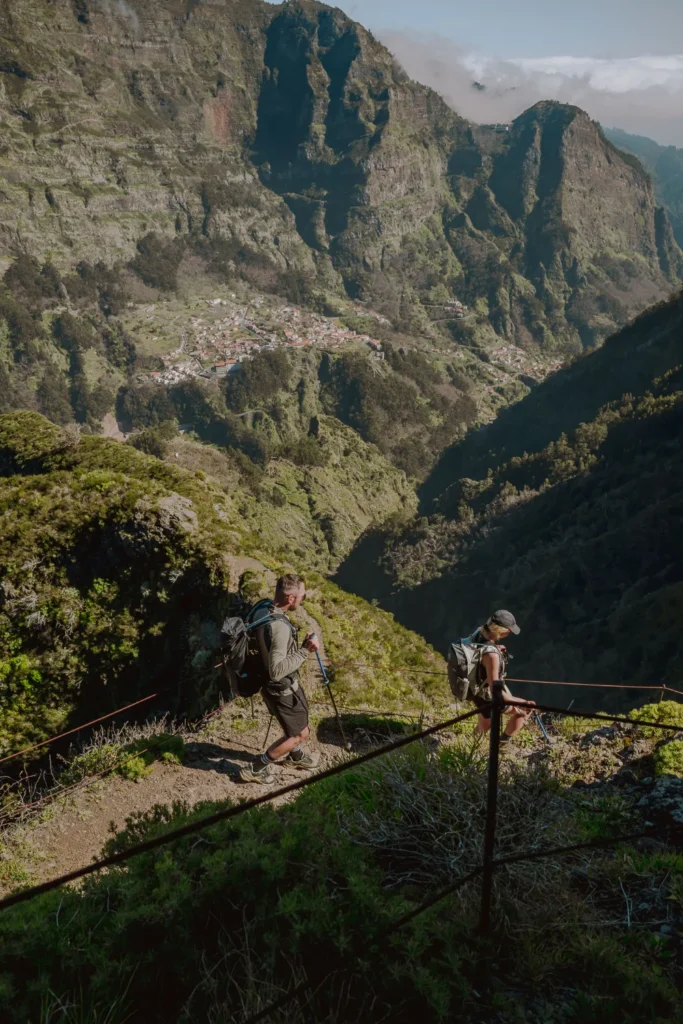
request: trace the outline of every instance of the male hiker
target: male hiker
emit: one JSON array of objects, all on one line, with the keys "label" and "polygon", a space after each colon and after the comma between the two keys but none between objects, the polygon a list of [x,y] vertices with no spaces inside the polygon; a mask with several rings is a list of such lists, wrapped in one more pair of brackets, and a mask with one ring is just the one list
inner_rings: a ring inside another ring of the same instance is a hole
[{"label": "male hiker", "polygon": [[298,679],[298,671],[310,653],[319,650],[319,641],[313,636],[307,634],[301,649],[298,645],[296,631],[287,616],[287,612],[296,610],[305,598],[305,583],[299,575],[286,574],[277,581],[274,601],[267,617],[274,619],[257,629],[258,642],[269,679],[262,688],[262,695],[268,709],[282,728],[284,735],[269,747],[267,751],[239,771],[242,781],[263,784],[273,783],[272,765],[279,762],[298,769],[309,770],[316,766],[317,760],[302,749],[300,745],[309,738],[308,703]]},{"label": "male hiker", "polygon": [[[484,645],[477,669],[477,689],[471,693],[470,698],[476,706],[480,708],[488,702],[493,692],[493,683],[499,680],[504,680],[507,666],[507,658],[506,649],[502,642],[511,634],[519,635],[520,629],[513,615],[508,610],[500,610],[493,613],[486,623],[477,629],[467,642],[476,645]],[[531,708],[514,707],[521,703],[533,705],[534,701],[513,697],[506,685],[503,690],[506,699],[512,706],[506,706],[504,713],[508,718],[501,743],[508,743],[524,726],[532,712]],[[489,732],[491,725],[491,709],[481,711],[476,725],[480,735]]]}]

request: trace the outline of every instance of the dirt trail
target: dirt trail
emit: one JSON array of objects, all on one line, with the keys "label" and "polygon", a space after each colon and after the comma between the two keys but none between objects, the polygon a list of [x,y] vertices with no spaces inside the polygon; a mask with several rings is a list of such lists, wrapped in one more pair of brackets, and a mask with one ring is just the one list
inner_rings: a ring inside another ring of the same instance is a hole
[{"label": "dirt trail", "polygon": [[[187,736],[184,763],[178,766],[156,763],[150,775],[136,782],[114,775],[89,782],[74,793],[47,805],[47,812],[12,828],[1,838],[0,857],[18,863],[34,884],[81,867],[100,857],[104,843],[113,834],[122,830],[128,817],[137,812],[147,812],[155,806],[182,802],[191,807],[205,801],[237,800],[260,795],[273,787],[242,783],[238,777],[239,768],[263,750],[270,718],[261,700],[256,698],[253,705],[257,724],[254,728],[252,714],[229,705],[201,731]],[[307,746],[308,750],[318,754],[320,771],[345,754],[330,708],[329,716],[319,704],[311,706],[313,735]],[[249,557],[230,557],[231,583],[236,587],[241,574],[248,569],[263,573],[268,589],[274,588],[275,576],[258,561]],[[316,683],[320,676],[316,665],[312,664],[305,670],[306,690],[314,701],[328,702],[326,692]],[[276,788],[303,777],[300,771],[282,766],[275,770]],[[317,632],[322,641],[321,627],[302,607],[300,615],[306,629]],[[269,744],[279,735],[275,721],[269,735]],[[0,880],[0,893],[7,891]],[[369,737],[361,737],[361,742],[368,743]]]},{"label": "dirt trail", "polygon": [[[270,717],[259,699],[254,702],[258,727],[249,729],[251,716],[230,706],[208,723],[204,731],[187,738],[183,765],[177,767],[156,762],[152,774],[136,782],[113,775],[89,784],[79,791],[51,804],[51,817],[47,820],[35,819],[13,830],[10,849],[14,848],[33,884],[84,866],[100,856],[106,840],[125,826],[126,818],[136,812],[147,812],[157,805],[181,801],[193,806],[204,801],[238,800],[253,797],[301,778],[304,773],[281,765],[275,770],[275,787],[241,783],[237,776],[240,767],[262,750]],[[345,754],[332,720],[325,718],[306,748],[319,755],[319,771],[328,767]],[[276,737],[277,724],[273,723],[269,743]]]}]

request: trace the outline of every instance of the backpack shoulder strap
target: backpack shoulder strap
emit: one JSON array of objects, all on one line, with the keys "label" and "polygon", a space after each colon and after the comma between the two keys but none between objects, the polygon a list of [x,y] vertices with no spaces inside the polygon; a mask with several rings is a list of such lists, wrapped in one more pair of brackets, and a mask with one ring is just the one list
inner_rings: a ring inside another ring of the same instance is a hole
[{"label": "backpack shoulder strap", "polygon": [[[297,636],[297,629],[286,615],[276,612],[272,601],[268,599],[264,599],[256,604],[251,610],[247,618],[245,629],[250,631],[277,621],[284,621],[290,629],[293,637]],[[256,617],[250,622],[252,616]]]}]

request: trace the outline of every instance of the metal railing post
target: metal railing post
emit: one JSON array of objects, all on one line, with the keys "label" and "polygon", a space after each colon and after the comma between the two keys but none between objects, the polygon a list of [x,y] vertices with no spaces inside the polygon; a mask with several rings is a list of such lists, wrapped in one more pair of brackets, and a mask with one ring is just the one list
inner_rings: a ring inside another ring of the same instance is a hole
[{"label": "metal railing post", "polygon": [[500,739],[500,731],[504,704],[502,679],[493,684],[488,773],[486,821],[484,844],[481,902],[480,921],[480,930],[482,934],[488,934],[490,927],[495,845]]}]

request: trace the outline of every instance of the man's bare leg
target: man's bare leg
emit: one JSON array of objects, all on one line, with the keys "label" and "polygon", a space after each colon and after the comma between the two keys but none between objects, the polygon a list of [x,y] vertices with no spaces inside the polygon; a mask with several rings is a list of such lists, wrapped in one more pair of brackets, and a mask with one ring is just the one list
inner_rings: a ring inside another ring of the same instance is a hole
[{"label": "man's bare leg", "polygon": [[283,737],[275,742],[267,751],[268,758],[272,761],[276,761],[285,757],[301,743],[305,742],[310,737],[310,727],[306,725],[306,728],[298,735],[294,737]]}]

